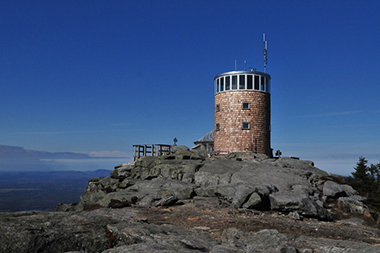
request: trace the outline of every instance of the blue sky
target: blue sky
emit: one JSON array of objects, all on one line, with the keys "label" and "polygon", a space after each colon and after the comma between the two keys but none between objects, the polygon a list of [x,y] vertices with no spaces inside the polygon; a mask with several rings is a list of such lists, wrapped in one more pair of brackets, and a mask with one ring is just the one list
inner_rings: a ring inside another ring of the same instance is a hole
[{"label": "blue sky", "polygon": [[27,150],[82,153],[98,157],[119,157],[114,165],[121,161],[130,161],[134,144],[157,143],[171,143],[175,136],[179,144],[191,147],[194,141],[213,129],[213,111],[214,107],[213,78],[223,72],[234,70],[236,59],[238,69],[242,70],[247,59],[247,66],[263,71],[262,33],[266,33],[268,44],[268,72],[272,77],[272,148],[280,149],[285,156],[295,156],[314,161],[316,166],[331,173],[349,175],[361,155],[372,163],[378,163],[380,158],[380,111],[379,96],[380,22],[378,18],[380,1],[185,1],[179,0],[161,1],[38,1],[6,0],[0,2],[0,116],[0,145],[23,147]]}]

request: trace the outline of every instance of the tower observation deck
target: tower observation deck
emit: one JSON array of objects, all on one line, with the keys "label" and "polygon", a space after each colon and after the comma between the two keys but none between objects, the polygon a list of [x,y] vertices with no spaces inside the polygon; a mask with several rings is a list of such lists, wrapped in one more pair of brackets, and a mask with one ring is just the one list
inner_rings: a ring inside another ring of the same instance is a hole
[{"label": "tower observation deck", "polygon": [[270,130],[271,106],[270,98],[271,76],[266,73],[254,70],[250,71],[236,71],[226,72],[218,75],[214,78],[215,98],[214,127],[214,150],[222,153],[239,152],[249,152],[262,153],[272,157]]}]

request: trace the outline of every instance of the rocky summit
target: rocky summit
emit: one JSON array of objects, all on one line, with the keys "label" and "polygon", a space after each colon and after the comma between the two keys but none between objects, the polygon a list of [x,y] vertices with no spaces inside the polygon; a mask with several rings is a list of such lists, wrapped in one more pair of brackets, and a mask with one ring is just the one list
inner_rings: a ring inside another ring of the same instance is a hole
[{"label": "rocky summit", "polygon": [[333,176],[315,167],[313,162],[288,157],[270,158],[262,154],[248,153],[232,153],[224,157],[209,157],[206,153],[183,150],[179,150],[170,155],[151,157],[143,157],[135,162],[123,164],[115,167],[109,177],[90,179],[79,203],[59,204],[55,212],[21,212],[0,214],[0,252],[7,252],[223,252],[380,252],[380,233],[378,229],[366,226],[368,222],[377,222],[371,216],[364,197],[360,196],[351,186],[336,183]]}]

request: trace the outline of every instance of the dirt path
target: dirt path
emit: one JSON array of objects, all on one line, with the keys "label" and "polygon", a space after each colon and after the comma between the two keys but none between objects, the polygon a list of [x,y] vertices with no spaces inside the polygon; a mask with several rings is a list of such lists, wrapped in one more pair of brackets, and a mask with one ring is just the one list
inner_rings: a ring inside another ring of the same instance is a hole
[{"label": "dirt path", "polygon": [[248,232],[256,232],[263,229],[274,229],[291,237],[303,235],[314,237],[320,237],[341,240],[347,240],[359,242],[366,242],[374,245],[380,243],[380,230],[355,223],[345,223],[340,221],[332,222],[326,222],[313,219],[295,220],[286,215],[274,212],[266,212],[243,210],[239,210],[228,208],[218,208],[204,209],[198,208],[190,204],[180,206],[175,206],[167,208],[138,208],[140,219],[150,223],[159,224],[172,224],[187,228],[209,231],[212,236],[216,238],[220,238],[222,231],[227,228],[235,227]]}]

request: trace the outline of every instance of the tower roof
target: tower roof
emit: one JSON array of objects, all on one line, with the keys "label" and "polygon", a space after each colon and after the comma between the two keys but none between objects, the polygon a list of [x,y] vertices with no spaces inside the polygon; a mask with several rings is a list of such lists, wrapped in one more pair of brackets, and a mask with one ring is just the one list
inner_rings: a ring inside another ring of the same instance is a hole
[{"label": "tower roof", "polygon": [[203,136],[203,137],[193,143],[196,143],[194,144],[198,143],[213,142],[214,140],[214,130],[211,131]]},{"label": "tower roof", "polygon": [[271,79],[271,76],[267,73],[262,72],[252,69],[254,70],[248,71],[231,71],[222,73],[214,77],[214,80],[219,77],[227,75],[231,75],[244,74],[257,74],[263,76],[265,76]]}]

